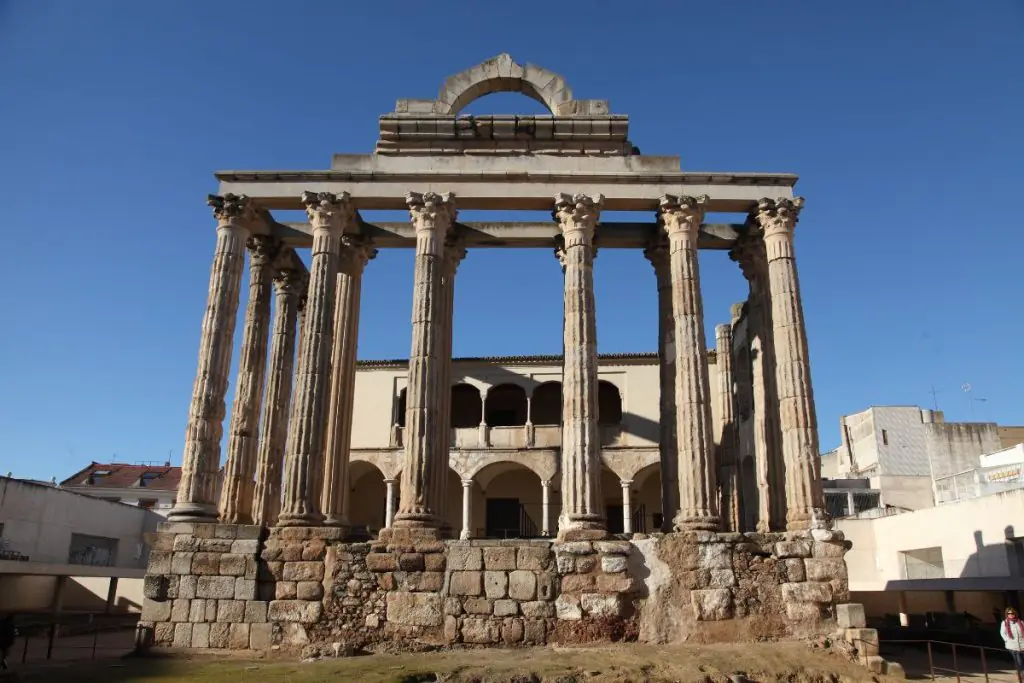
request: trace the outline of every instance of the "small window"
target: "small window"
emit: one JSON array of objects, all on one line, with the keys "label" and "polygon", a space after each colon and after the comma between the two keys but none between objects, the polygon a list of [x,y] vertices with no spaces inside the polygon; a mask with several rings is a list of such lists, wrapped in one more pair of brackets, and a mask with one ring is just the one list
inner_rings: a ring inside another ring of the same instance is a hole
[{"label": "small window", "polygon": [[889,445],[887,430],[883,429],[882,432],[882,437],[883,445]]},{"label": "small window", "polygon": [[157,502],[155,499],[140,499],[138,503],[138,507],[145,509],[152,509],[156,506]]},{"label": "small window", "polygon": [[159,473],[147,472],[142,475],[139,482],[140,487],[146,487],[155,480],[159,479],[160,475]]}]

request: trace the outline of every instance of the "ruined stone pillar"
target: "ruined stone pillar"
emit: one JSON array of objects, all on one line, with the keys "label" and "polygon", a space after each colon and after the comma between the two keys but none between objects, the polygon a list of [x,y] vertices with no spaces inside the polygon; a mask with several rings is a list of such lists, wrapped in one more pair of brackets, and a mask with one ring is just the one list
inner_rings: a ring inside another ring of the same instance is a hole
[{"label": "ruined stone pillar", "polygon": [[778,430],[778,407],[775,378],[775,366],[772,340],[771,305],[764,242],[756,232],[758,226],[748,226],[748,231],[730,252],[730,257],[739,263],[744,276],[748,281],[750,294],[748,298],[750,371],[752,388],[754,449],[758,494],[757,530],[761,532],[784,530],[786,500],[784,466]]},{"label": "ruined stone pillar", "polygon": [[655,270],[658,298],[658,345],[659,367],[659,449],[662,490],[662,513],[663,519],[661,531],[668,532],[672,530],[673,521],[679,510],[678,460],[679,455],[676,437],[675,386],[675,362],[674,327],[669,246],[667,236],[659,229],[644,252]]},{"label": "ruined stone pillar", "polygon": [[325,465],[322,495],[322,507],[326,516],[325,525],[347,527],[347,493],[349,485],[349,458],[351,438],[361,294],[362,275],[367,262],[376,256],[376,250],[364,236],[343,235],[336,284],[333,343],[331,362],[331,391],[326,432]]},{"label": "ruined stone pillar", "polygon": [[267,353],[270,319],[270,308],[273,285],[273,262],[280,247],[280,240],[267,236],[258,235],[249,238],[247,244],[250,254],[250,284],[238,372],[236,392],[231,418],[226,461],[220,501],[220,521],[230,524],[251,524],[260,417]]},{"label": "ruined stone pillar", "polygon": [[459,538],[463,540],[468,540],[471,535],[472,513],[472,492],[473,480],[462,479],[462,526]]},{"label": "ruined stone pillar", "polygon": [[563,375],[561,447],[562,509],[559,521],[559,537],[564,540],[581,532],[604,532],[605,524],[600,486],[601,446],[598,424],[597,342],[593,280],[594,236],[604,198],[600,195],[595,196],[559,194],[555,199],[554,215],[561,231],[557,253],[564,270]]},{"label": "ruined stone pillar", "polygon": [[443,309],[439,319],[442,348],[440,357],[442,377],[438,385],[437,399],[440,411],[439,422],[439,433],[441,440],[438,450],[442,455],[437,461],[438,470],[435,480],[435,495],[436,504],[432,505],[439,515],[442,536],[448,538],[452,536],[451,524],[448,518],[448,493],[447,489],[451,440],[451,373],[455,278],[458,265],[467,254],[463,241],[451,234],[445,243],[442,260],[442,277],[441,288]]},{"label": "ruined stone pillar", "polygon": [[442,285],[444,241],[455,221],[456,209],[453,194],[424,193],[408,193],[407,202],[416,233],[416,253],[412,315],[412,343],[409,365],[405,430],[405,447],[400,506],[394,522],[395,528],[421,528],[438,529],[440,522],[436,502],[438,459],[448,455],[438,452],[443,443],[440,407],[438,403],[438,386],[444,379],[441,359],[444,349],[440,321],[444,309]]},{"label": "ruined stone pillar", "polygon": [[280,512],[281,500],[282,470],[287,433],[291,397],[299,301],[307,285],[306,273],[293,269],[281,269],[275,275],[275,309],[266,392],[260,428],[260,439],[252,516],[255,523],[269,526],[275,523]]},{"label": "ruined stone pillar", "polygon": [[716,489],[711,426],[708,358],[706,346],[697,254],[697,243],[700,225],[703,219],[707,197],[666,196],[660,199],[659,217],[669,237],[675,353],[675,402],[677,425],[676,432],[679,455],[678,475],[680,508],[673,522],[677,530],[717,530],[720,524],[716,509]]},{"label": "ruined stone pillar", "polygon": [[190,407],[182,464],[182,475],[175,504],[167,519],[176,522],[216,522],[218,515],[216,503],[220,460],[220,446],[226,409],[225,402],[245,256],[245,249],[256,215],[248,197],[228,194],[222,197],[211,195],[208,199],[218,223],[215,253],[211,272],[206,310],[202,325],[197,370]]},{"label": "ruined stone pillar", "polygon": [[820,473],[820,455],[806,335],[793,242],[793,234],[803,202],[803,198],[781,199],[761,199],[754,216],[763,231],[768,267],[774,347],[776,388],[778,393],[781,441],[786,474],[786,530],[828,527]]},{"label": "ruined stone pillar", "polygon": [[396,480],[390,478],[384,480],[386,488],[385,528],[392,528],[395,508],[395,488]]},{"label": "ruined stone pillar", "polygon": [[550,537],[550,505],[551,487],[552,483],[549,479],[541,481],[542,491],[542,508],[541,535],[544,537]]},{"label": "ruined stone pillar", "polygon": [[726,324],[716,326],[716,362],[718,382],[717,398],[719,402],[720,441],[716,450],[716,460],[720,478],[721,498],[721,513],[724,529],[735,532],[740,530],[740,493],[738,473],[738,429],[735,405],[735,382],[732,359],[732,325]]},{"label": "ruined stone pillar", "polygon": [[632,522],[631,495],[630,488],[632,484],[632,480],[621,480],[620,483],[622,491],[623,511],[623,533],[628,534],[633,533]]},{"label": "ruined stone pillar", "polygon": [[353,223],[355,216],[349,194],[315,193],[307,192],[301,197],[312,226],[313,237],[308,294],[295,390],[287,441],[282,510],[277,522],[277,526],[318,526],[325,519],[320,509],[327,413],[330,396],[330,366],[335,302],[342,236],[347,226]]}]

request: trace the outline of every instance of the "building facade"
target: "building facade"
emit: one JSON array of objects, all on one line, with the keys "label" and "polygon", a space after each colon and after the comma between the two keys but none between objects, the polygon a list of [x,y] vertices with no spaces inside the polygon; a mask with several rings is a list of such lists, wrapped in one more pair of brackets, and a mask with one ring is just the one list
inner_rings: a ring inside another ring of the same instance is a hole
[{"label": "building facade", "polygon": [[145,508],[165,517],[173,507],[181,477],[181,468],[172,466],[168,463],[161,465],[149,465],[118,463],[92,463],[58,484],[62,489],[112,502],[118,502]]}]

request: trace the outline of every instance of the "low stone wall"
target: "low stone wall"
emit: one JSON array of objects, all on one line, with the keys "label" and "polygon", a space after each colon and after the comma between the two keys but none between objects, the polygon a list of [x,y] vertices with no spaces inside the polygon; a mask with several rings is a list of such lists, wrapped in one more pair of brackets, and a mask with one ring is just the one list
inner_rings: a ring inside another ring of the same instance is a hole
[{"label": "low stone wall", "polygon": [[346,542],[335,528],[276,528],[269,531],[251,526],[164,523],[153,537],[140,630],[140,644],[187,648],[270,649],[324,654],[387,643],[389,647],[414,647],[451,644],[505,646],[614,640],[726,642],[833,634],[838,626],[836,605],[849,599],[844,554],[848,546],[839,532],[823,531],[778,534],[676,533],[624,540],[554,542],[539,540],[482,541],[438,541],[412,531],[392,530],[370,543]]}]

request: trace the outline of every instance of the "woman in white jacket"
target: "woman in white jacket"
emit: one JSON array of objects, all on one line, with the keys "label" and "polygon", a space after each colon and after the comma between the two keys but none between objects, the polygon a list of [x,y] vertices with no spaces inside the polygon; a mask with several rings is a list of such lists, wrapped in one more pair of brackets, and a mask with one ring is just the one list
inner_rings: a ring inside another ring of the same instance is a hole
[{"label": "woman in white jacket", "polygon": [[1010,607],[1005,610],[1005,617],[1000,626],[1000,634],[1003,639],[1006,649],[1012,654],[1017,671],[1024,671],[1024,623],[1018,617],[1016,610]]}]

